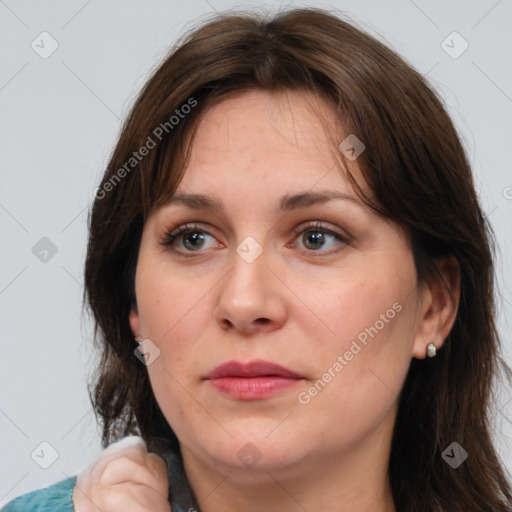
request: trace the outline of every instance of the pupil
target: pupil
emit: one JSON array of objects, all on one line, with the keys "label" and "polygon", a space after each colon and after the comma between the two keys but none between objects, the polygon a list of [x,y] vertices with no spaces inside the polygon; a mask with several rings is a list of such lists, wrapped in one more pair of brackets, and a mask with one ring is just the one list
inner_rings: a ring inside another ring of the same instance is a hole
[{"label": "pupil", "polygon": [[201,246],[204,241],[204,237],[201,233],[195,232],[194,233],[190,233],[184,240],[184,242],[186,246],[190,246],[193,248],[197,248]]},{"label": "pupil", "polygon": [[304,234],[304,240],[305,246],[314,249],[320,249],[324,242],[324,235],[323,233],[315,232],[308,232]]}]

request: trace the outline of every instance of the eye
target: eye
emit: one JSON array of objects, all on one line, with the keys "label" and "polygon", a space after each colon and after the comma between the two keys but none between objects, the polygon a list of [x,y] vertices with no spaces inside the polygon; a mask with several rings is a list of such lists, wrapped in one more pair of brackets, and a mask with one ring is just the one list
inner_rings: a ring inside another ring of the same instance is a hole
[{"label": "eye", "polygon": [[200,226],[193,224],[185,224],[165,234],[160,240],[160,244],[176,252],[200,252],[205,250],[223,246],[216,239]]},{"label": "eye", "polygon": [[[318,253],[318,255],[327,255],[336,253],[344,248],[348,243],[347,239],[339,233],[326,227],[319,222],[310,222],[302,225],[292,231],[298,236],[292,243],[288,244],[288,247],[293,247],[302,246],[309,253]],[[187,254],[204,252],[209,249],[222,248],[223,244],[219,242],[200,225],[196,224],[184,224],[164,234],[159,241],[160,244],[176,253]]]},{"label": "eye", "polygon": [[343,249],[348,243],[347,239],[339,233],[332,230],[324,226],[318,222],[310,222],[295,229],[294,231],[298,236],[296,240],[290,245],[295,246],[298,242],[309,252],[318,252],[324,254],[333,254]]}]

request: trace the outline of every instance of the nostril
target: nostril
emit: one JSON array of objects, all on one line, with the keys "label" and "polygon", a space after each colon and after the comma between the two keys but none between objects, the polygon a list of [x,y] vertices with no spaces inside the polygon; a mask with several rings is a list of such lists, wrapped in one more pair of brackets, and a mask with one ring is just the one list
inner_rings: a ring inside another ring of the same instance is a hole
[{"label": "nostril", "polygon": [[267,318],[260,318],[256,319],[256,321],[257,323],[265,325],[265,324],[269,323],[270,320]]},{"label": "nostril", "polygon": [[221,323],[222,323],[222,328],[227,330],[233,327],[233,325],[231,321],[227,319],[223,319]]}]

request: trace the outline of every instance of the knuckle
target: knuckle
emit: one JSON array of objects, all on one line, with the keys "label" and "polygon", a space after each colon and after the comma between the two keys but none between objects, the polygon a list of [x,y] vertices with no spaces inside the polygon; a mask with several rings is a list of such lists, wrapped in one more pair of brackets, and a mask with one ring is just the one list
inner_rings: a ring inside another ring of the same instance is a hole
[{"label": "knuckle", "polygon": [[100,482],[114,482],[123,474],[130,470],[135,470],[140,463],[127,456],[123,455],[112,460],[107,463],[102,467],[100,469],[96,480]]}]

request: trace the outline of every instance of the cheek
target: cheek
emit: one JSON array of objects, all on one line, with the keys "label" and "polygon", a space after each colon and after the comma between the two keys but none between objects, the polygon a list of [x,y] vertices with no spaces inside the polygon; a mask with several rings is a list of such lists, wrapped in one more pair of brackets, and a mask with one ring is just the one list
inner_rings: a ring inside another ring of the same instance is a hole
[{"label": "cheek", "polygon": [[215,423],[209,424],[205,410],[199,401],[194,398],[196,392],[186,380],[186,376],[180,373],[180,362],[176,360],[177,366],[171,365],[169,358],[160,357],[148,369],[149,377],[154,396],[166,420],[181,441],[188,439],[191,431],[202,430],[207,424],[209,433],[216,427]]},{"label": "cheek", "polygon": [[192,396],[196,391],[191,384],[191,375],[196,376],[199,371],[202,352],[195,347],[206,329],[207,321],[212,315],[207,313],[208,299],[203,288],[187,280],[178,278],[175,272],[171,274],[165,266],[154,264],[145,268],[138,276],[137,296],[142,334],[153,341],[160,351],[159,357],[147,368],[154,395],[168,421],[178,425],[186,418],[201,417],[201,409]]},{"label": "cheek", "polygon": [[366,272],[366,277],[338,282],[336,286],[324,286],[321,292],[309,295],[311,301],[318,309],[320,318],[315,325],[302,323],[301,327],[309,340],[322,349],[309,352],[315,370],[313,387],[306,390],[305,402],[310,397],[316,401],[320,414],[334,414],[355,413],[359,410],[373,411],[379,416],[379,411],[390,407],[400,391],[410,362],[415,318],[414,297],[410,292],[414,285],[414,274],[406,272],[405,267],[403,274],[399,275],[391,269],[381,274]]},{"label": "cheek", "polygon": [[177,349],[184,344],[189,345],[191,340],[204,328],[206,319],[212,317],[211,312],[209,316],[205,310],[208,300],[207,291],[213,287],[213,283],[209,284],[208,279],[193,279],[181,276],[174,270],[169,268],[169,263],[163,256],[150,262],[140,261],[136,278],[137,300],[142,334],[153,340],[165,351],[171,343]]},{"label": "cheek", "polygon": [[404,294],[400,280],[391,282],[381,276],[365,273],[364,277],[354,276],[350,279],[331,281],[323,286],[312,289],[307,284],[298,294],[307,298],[314,315],[297,315],[302,328],[308,333],[307,337],[326,348],[337,353],[348,349],[352,341],[358,339],[363,343],[367,339],[386,339],[391,327],[400,315],[397,311],[401,306]]}]

